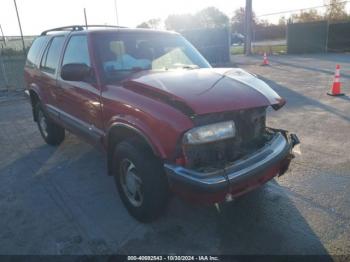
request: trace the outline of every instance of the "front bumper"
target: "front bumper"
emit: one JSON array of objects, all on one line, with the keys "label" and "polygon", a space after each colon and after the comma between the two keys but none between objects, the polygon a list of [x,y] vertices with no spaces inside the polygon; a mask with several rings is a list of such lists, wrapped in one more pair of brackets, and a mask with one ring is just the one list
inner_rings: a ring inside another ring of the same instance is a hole
[{"label": "front bumper", "polygon": [[258,186],[265,183],[269,180],[278,175],[282,175],[288,168],[290,161],[293,157],[292,148],[300,142],[295,134],[289,135],[284,130],[278,130],[270,141],[262,148],[256,152],[225,167],[211,172],[198,172],[184,167],[171,164],[163,164],[171,187],[177,192],[183,195],[191,195],[193,199],[196,196],[205,202],[219,202],[224,200],[228,195],[235,197],[253,189]]}]

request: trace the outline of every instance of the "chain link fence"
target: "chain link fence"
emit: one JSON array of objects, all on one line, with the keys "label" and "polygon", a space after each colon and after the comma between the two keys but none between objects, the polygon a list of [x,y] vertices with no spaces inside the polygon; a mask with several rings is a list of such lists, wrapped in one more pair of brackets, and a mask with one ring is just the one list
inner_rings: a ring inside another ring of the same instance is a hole
[{"label": "chain link fence", "polygon": [[[252,29],[252,41],[251,45],[252,47],[251,51],[253,54],[257,54],[261,55],[265,53],[270,54],[285,54],[287,51],[287,42],[286,38],[287,30],[287,24],[277,24],[279,25],[271,24],[268,25],[261,24],[257,25],[254,25]],[[244,53],[244,42],[245,36],[236,32],[232,32],[232,39],[231,54],[234,55],[239,55]],[[237,41],[237,34],[242,36],[241,41]]]},{"label": "chain link fence", "polygon": [[317,21],[319,22],[300,23],[288,24],[287,37],[288,53],[292,54],[309,53],[341,52],[350,52],[350,34],[347,32],[350,32],[350,22],[347,21],[341,22]]},{"label": "chain link fence", "polygon": [[194,45],[205,58],[214,66],[222,66],[228,64],[230,61],[230,47],[231,35],[229,26],[222,28],[206,28],[187,30],[180,31],[181,34]]},{"label": "chain link fence", "polygon": [[23,70],[25,62],[25,57],[24,55],[22,56],[0,56],[0,68],[1,66],[0,75],[0,90],[4,91],[4,90],[8,91],[15,90],[23,90],[24,88]]},{"label": "chain link fence", "polygon": [[[19,91],[24,89],[24,67],[26,56],[24,53],[21,38],[17,36],[10,36],[0,40],[0,89],[1,93],[12,91]],[[26,36],[24,37],[26,52],[35,38],[35,36]]]},{"label": "chain link fence", "polygon": [[258,25],[253,28],[252,37],[252,53],[261,55],[265,52],[269,54],[282,54],[286,53],[287,49],[287,42],[286,38],[287,34],[287,24],[281,24],[277,25],[271,24],[267,26]]}]

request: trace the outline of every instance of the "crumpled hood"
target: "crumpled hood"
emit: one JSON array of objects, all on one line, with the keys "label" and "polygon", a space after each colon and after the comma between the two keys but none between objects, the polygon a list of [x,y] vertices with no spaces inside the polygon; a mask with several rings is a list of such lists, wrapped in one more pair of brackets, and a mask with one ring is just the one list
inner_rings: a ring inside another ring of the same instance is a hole
[{"label": "crumpled hood", "polygon": [[163,98],[165,102],[175,101],[177,105],[182,104],[190,109],[197,115],[217,112],[232,111],[250,108],[274,105],[284,105],[284,100],[280,96],[265,83],[242,69],[216,68],[205,68],[207,69],[178,70],[147,73],[143,72],[136,74],[129,79],[123,82],[123,87],[130,89],[137,92]]}]

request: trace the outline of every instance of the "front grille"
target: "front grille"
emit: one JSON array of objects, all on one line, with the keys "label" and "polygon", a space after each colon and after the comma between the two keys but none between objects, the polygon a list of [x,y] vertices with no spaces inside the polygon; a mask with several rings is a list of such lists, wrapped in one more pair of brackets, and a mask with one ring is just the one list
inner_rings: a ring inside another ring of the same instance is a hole
[{"label": "front grille", "polygon": [[255,151],[263,146],[269,138],[269,136],[266,132],[266,107],[257,108],[233,112],[229,112],[199,116],[195,117],[193,120],[196,126],[198,126],[231,120],[234,120],[236,127],[236,136],[233,138],[215,142],[196,145],[184,145],[183,149],[187,162],[187,167],[202,170],[200,169],[216,168],[218,167],[234,161],[246,155]]}]

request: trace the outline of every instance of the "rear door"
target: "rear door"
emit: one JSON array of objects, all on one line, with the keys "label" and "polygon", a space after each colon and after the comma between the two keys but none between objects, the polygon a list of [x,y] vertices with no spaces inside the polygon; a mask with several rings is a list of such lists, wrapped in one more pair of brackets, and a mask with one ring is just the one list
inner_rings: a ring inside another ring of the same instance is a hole
[{"label": "rear door", "polygon": [[27,86],[25,87],[28,89],[34,89],[38,92],[37,82],[38,82],[40,75],[39,66],[40,68],[40,58],[44,48],[46,47],[48,40],[47,36],[41,36],[37,38],[36,38],[32,44],[28,53],[27,58],[25,65],[24,75]]},{"label": "rear door", "polygon": [[40,66],[40,76],[38,82],[41,92],[44,97],[42,102],[44,102],[51,113],[55,113],[51,109],[58,106],[57,80],[56,80],[60,56],[62,52],[63,47],[65,40],[65,35],[60,35],[58,36],[54,36],[49,42],[47,46],[41,59]]},{"label": "rear door", "polygon": [[[89,139],[97,143],[103,134],[102,129],[100,95],[100,91],[96,82],[96,80],[92,72],[92,76],[83,81],[66,81],[61,78],[59,74],[58,79],[58,84],[61,96],[60,99],[64,105],[64,112],[62,112],[61,117],[66,122],[73,128]],[[89,52],[87,34],[75,34],[71,35],[66,45],[61,64],[61,68],[68,64],[85,64],[91,68],[91,61]]]}]

